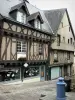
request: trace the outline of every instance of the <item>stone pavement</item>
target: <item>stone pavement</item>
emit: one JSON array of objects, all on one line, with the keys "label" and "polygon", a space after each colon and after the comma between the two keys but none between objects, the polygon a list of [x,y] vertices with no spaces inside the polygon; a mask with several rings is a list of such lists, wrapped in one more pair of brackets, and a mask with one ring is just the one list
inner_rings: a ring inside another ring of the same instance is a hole
[{"label": "stone pavement", "polygon": [[[0,84],[0,100],[56,100],[56,80],[54,80],[52,81],[39,82],[31,83],[21,83],[19,84],[20,83],[14,84]],[[66,93],[67,99],[65,100],[75,100],[75,92],[68,92],[70,93]]]}]

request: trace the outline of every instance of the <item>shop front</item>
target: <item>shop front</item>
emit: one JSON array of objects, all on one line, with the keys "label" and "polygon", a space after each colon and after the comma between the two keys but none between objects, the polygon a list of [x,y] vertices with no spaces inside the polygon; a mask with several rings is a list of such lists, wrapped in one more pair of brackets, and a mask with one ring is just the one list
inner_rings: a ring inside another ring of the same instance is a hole
[{"label": "shop front", "polygon": [[0,69],[0,82],[5,81],[9,81],[13,80],[20,79],[20,68],[16,67],[17,68],[12,67],[10,68],[7,67]]},{"label": "shop front", "polygon": [[25,65],[23,64],[19,65],[15,65],[13,66],[9,65],[3,66],[5,65],[2,66],[1,64],[0,73],[0,82],[11,81],[20,80],[21,81],[25,81],[23,80],[27,81],[25,80],[38,81],[45,81],[45,65],[40,65],[42,64],[37,65],[39,64],[33,65],[29,65],[29,63],[27,67],[23,66]]}]

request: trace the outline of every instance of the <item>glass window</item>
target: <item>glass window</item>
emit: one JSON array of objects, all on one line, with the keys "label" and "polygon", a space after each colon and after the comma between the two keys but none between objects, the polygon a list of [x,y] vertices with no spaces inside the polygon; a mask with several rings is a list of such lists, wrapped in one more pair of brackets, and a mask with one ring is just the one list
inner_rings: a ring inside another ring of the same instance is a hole
[{"label": "glass window", "polygon": [[35,20],[35,28],[41,29],[41,25],[40,20],[36,19],[38,20]]},{"label": "glass window", "polygon": [[61,22],[61,27],[63,27],[63,22]]},{"label": "glass window", "polygon": [[39,44],[39,55],[42,55],[43,53],[43,44]]},{"label": "glass window", "polygon": [[60,46],[60,35],[57,35],[57,46]]},{"label": "glass window", "polygon": [[70,38],[70,41],[72,45],[72,38]]},{"label": "glass window", "polygon": [[56,51],[54,51],[54,62],[57,61],[58,61],[58,52]]},{"label": "glass window", "polygon": [[63,37],[63,41],[65,44],[65,37]]},{"label": "glass window", "polygon": [[69,33],[71,29],[69,26]]},{"label": "glass window", "polygon": [[67,59],[70,60],[70,52],[67,52]]},{"label": "glass window", "polygon": [[69,43],[69,38],[68,40],[68,45]]},{"label": "glass window", "polygon": [[27,50],[27,43],[22,41],[17,41],[17,52],[26,52]]},{"label": "glass window", "polygon": [[17,21],[21,22],[25,24],[26,24],[26,14],[21,12],[17,12]]},{"label": "glass window", "polygon": [[28,67],[24,69],[24,78],[30,77],[39,76],[39,67],[35,67],[33,65],[31,69],[31,67],[28,68]]}]

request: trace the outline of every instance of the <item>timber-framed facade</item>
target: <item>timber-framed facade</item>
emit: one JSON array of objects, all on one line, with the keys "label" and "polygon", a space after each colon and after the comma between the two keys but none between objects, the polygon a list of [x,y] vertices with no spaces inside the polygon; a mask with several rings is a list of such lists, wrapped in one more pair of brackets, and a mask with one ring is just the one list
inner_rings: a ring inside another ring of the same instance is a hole
[{"label": "timber-framed facade", "polygon": [[[42,66],[46,67],[48,62],[49,62],[48,59],[50,57],[48,57],[50,42],[51,35],[50,34],[43,31],[38,30],[31,27],[28,27],[19,23],[14,22],[8,19],[5,19],[5,18],[1,20],[1,26],[2,24],[0,31],[0,38],[1,36],[0,43],[0,47],[1,45],[0,52],[1,50],[0,55],[0,65],[2,70],[4,71],[4,69],[6,69],[10,71],[12,71],[12,69],[17,68],[15,69],[19,68],[20,70],[22,69],[23,71],[22,66],[23,66],[25,62],[28,63],[29,68],[30,67],[36,68],[37,69],[36,67],[38,66],[38,70],[40,66]],[[25,41],[27,45],[26,49],[27,47],[27,49],[25,53],[26,56],[24,57],[20,57],[23,58],[23,61],[20,61],[18,57],[17,48],[17,41]],[[44,45],[43,52],[43,54],[39,54],[38,49],[39,49],[39,45],[41,44]],[[21,70],[20,72],[20,80],[21,78]],[[46,80],[46,75],[45,78]],[[44,73],[46,73],[45,71]],[[35,46],[37,47],[34,47]]]}]

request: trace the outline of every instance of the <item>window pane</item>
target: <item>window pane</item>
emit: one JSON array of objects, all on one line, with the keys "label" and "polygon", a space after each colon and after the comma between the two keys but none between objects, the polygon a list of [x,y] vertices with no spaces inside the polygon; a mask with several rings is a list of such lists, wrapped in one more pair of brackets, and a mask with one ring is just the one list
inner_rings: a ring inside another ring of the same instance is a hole
[{"label": "window pane", "polygon": [[22,41],[18,41],[17,44],[17,52],[26,52],[27,50],[27,44],[26,43]]},{"label": "window pane", "polygon": [[60,46],[60,35],[57,35],[57,45]]},{"label": "window pane", "polygon": [[21,22],[25,24],[26,22],[26,14],[25,14],[21,12],[17,12],[17,21]]},{"label": "window pane", "polygon": [[40,55],[43,54],[43,44],[39,44],[39,53]]}]

